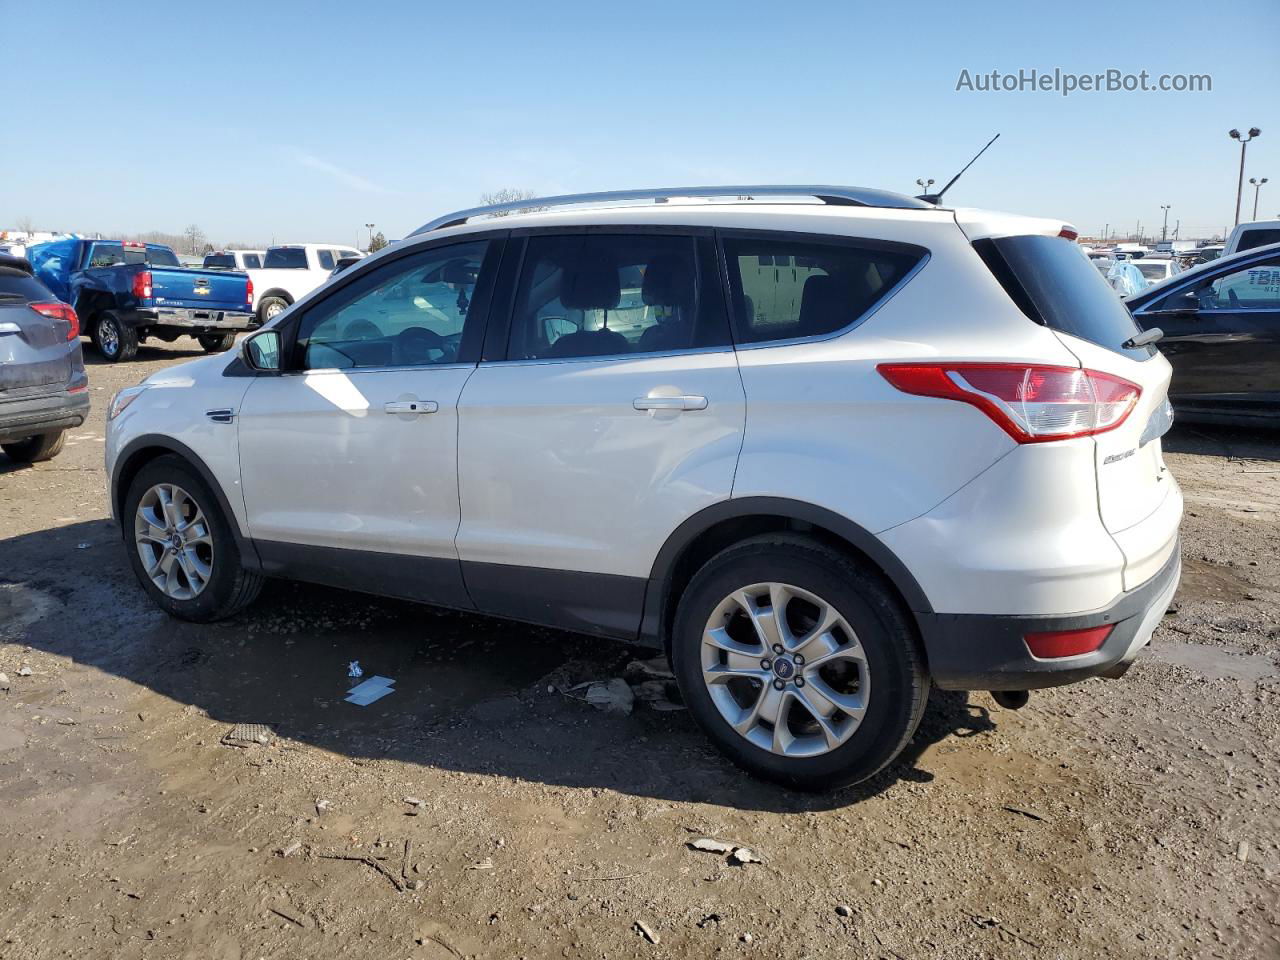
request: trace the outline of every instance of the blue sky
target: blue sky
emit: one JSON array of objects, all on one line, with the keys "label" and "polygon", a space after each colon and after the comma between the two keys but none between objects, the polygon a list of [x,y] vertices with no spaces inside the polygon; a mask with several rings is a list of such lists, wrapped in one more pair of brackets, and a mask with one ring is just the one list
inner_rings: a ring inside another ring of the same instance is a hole
[{"label": "blue sky", "polygon": [[[0,228],[30,216],[38,228],[111,231],[180,230],[192,221],[222,241],[352,241],[369,221],[394,239],[443,211],[476,203],[481,193],[509,186],[549,193],[686,183],[777,182],[853,184],[913,192],[917,176],[945,181],[996,131],[1003,137],[947,196],[953,203],[1064,217],[1091,234],[1107,223],[1157,225],[1165,202],[1187,236],[1221,230],[1233,218],[1239,149],[1225,131],[1259,125],[1265,133],[1249,148],[1246,176],[1269,176],[1258,215],[1280,214],[1280,2],[1259,0],[1215,4],[1174,0],[1135,5],[1000,3],[556,3],[276,2],[246,5],[0,2],[7,95],[1,146]],[[957,93],[959,73],[1057,68],[1081,74],[1105,71],[1211,74],[1210,93]]]}]

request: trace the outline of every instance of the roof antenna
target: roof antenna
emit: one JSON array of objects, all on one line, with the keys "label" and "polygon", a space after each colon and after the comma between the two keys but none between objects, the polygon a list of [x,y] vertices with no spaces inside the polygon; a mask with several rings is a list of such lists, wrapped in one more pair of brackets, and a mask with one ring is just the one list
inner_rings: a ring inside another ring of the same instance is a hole
[{"label": "roof antenna", "polygon": [[936,205],[940,203],[944,195],[951,187],[1001,135],[997,133],[941,190],[936,193],[919,195],[916,199]]}]

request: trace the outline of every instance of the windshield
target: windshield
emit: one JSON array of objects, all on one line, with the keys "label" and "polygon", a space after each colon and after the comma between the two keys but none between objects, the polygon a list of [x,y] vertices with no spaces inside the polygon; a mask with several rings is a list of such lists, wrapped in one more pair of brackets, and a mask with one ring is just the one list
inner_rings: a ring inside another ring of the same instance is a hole
[{"label": "windshield", "polygon": [[271,269],[307,269],[306,250],[300,247],[276,247],[266,250],[264,262],[264,268]]},{"label": "windshield", "polygon": [[1154,347],[1124,348],[1120,345],[1140,331],[1115,291],[1077,250],[1073,242],[1064,238],[1034,235],[975,241],[974,247],[1013,300],[1031,319],[1061,333],[1068,334],[1140,360],[1154,354]]}]

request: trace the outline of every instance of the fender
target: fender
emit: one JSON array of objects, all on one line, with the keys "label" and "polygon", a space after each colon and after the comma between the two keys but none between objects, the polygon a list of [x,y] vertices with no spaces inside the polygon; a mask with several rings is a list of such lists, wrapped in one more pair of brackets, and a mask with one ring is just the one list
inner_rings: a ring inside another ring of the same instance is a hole
[{"label": "fender", "polygon": [[780,517],[821,527],[845,540],[875,563],[902,595],[916,620],[933,612],[932,605],[914,577],[894,552],[869,531],[850,520],[825,508],[806,502],[774,497],[746,497],[722,501],[704,509],[684,521],[669,537],[657,555],[647,585],[638,642],[662,646],[662,616],[675,567],[682,553],[701,535],[716,525],[727,520],[766,516]]},{"label": "fender", "polygon": [[110,482],[110,490],[113,512],[123,532],[124,526],[122,503],[126,491],[119,482],[122,471],[141,450],[160,448],[179,456],[195,470],[213,493],[220,509],[227,520],[238,549],[243,568],[254,571],[261,571],[261,561],[253,541],[241,532],[236,514],[232,510],[228,499],[212,472],[196,453],[184,444],[170,437],[156,434],[143,434],[129,442],[117,456]]}]

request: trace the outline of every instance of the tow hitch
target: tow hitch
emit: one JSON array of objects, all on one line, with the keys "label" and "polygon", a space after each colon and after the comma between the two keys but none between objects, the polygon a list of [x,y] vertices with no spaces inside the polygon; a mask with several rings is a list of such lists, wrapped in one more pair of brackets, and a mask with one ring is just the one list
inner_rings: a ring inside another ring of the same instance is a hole
[{"label": "tow hitch", "polygon": [[989,692],[999,706],[1009,710],[1019,710],[1029,702],[1029,690],[1001,690]]}]

